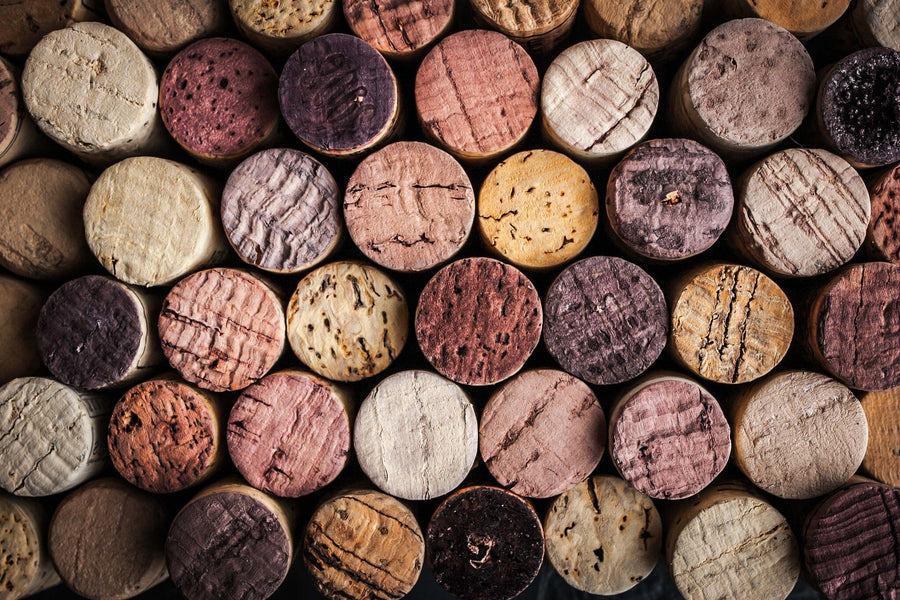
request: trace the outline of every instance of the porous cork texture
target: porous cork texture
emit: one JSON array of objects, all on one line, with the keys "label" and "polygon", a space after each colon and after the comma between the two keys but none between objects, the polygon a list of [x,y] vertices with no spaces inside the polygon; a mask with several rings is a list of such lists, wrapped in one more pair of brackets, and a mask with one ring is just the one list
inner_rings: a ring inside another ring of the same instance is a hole
[{"label": "porous cork texture", "polygon": [[497,30],[524,46],[528,50],[540,55],[546,55],[568,36],[575,22],[579,6],[578,0],[470,0],[474,20],[481,26]]},{"label": "porous cork texture", "polygon": [[900,388],[881,392],[870,392],[861,396],[860,400],[868,425],[868,443],[862,463],[862,469],[877,480],[895,487],[900,487]]},{"label": "porous cork texture", "polygon": [[335,24],[339,11],[339,2],[335,0],[287,0],[279,2],[272,2],[268,0],[229,0],[228,4],[235,23],[244,35],[256,46],[277,54],[288,53],[304,42],[331,29]]},{"label": "porous cork texture", "polygon": [[866,249],[878,259],[889,261],[900,266],[900,217],[900,165],[897,165],[877,178],[869,187],[871,204],[871,216],[866,235]]},{"label": "porous cork texture", "polygon": [[402,59],[413,58],[448,30],[452,24],[454,9],[454,0],[422,0],[415,2],[397,2],[384,4],[377,0],[345,0],[343,4],[344,15],[353,32],[387,57]]},{"label": "porous cork texture", "polygon": [[653,62],[665,62],[692,43],[699,34],[704,0],[676,0],[668,2],[665,10],[658,10],[656,6],[639,0],[585,0],[583,5],[585,18],[588,26],[595,36],[619,41],[630,46]]},{"label": "porous cork texture", "polygon": [[227,21],[227,11],[220,0],[155,0],[148,2],[133,2],[129,0],[105,0],[106,11],[113,24],[128,35],[137,45],[149,53],[157,55],[171,55],[195,40],[216,34],[225,28]]},{"label": "porous cork texture", "polygon": [[825,2],[821,0],[727,0],[723,3],[729,16],[758,17],[773,22],[797,36],[801,41],[805,41],[824,30],[840,18],[846,11],[851,0],[832,0]]},{"label": "porous cork texture", "polygon": [[2,494],[0,498],[0,561],[5,566],[0,576],[0,587],[4,600],[17,600],[31,595],[58,584],[61,580],[51,562],[45,540],[48,521],[48,517],[42,505],[33,500]]}]

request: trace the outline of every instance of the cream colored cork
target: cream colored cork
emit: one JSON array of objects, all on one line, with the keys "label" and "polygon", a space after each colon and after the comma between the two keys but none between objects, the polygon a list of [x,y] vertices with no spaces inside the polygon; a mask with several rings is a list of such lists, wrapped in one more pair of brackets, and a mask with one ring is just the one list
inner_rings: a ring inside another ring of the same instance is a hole
[{"label": "cream colored cork", "polygon": [[757,17],[773,22],[795,35],[802,41],[808,40],[824,30],[840,18],[848,8],[850,0],[724,0],[721,4],[726,16],[730,18]]},{"label": "cream colored cork", "polygon": [[103,0],[6,0],[0,4],[0,53],[19,56],[28,54],[44,35],[77,22],[101,19],[103,15]]},{"label": "cream colored cork", "polygon": [[900,388],[881,392],[868,392],[861,397],[860,401],[868,423],[868,443],[862,463],[862,469],[877,480],[895,487],[900,487]]},{"label": "cream colored cork", "polygon": [[17,600],[37,593],[58,584],[60,579],[52,563],[46,544],[46,537],[49,520],[43,506],[37,500],[0,494],[0,566],[0,597],[4,600]]},{"label": "cream colored cork", "polygon": [[539,55],[547,55],[565,39],[571,30],[578,14],[579,0],[469,0],[476,23],[498,30],[521,45],[527,50]]},{"label": "cream colored cork", "polygon": [[269,0],[228,0],[228,4],[235,22],[243,35],[255,46],[276,54],[288,54],[306,41],[333,29],[340,10],[340,2],[336,0],[283,0],[276,2]]},{"label": "cream colored cork", "polygon": [[212,36],[226,28],[228,15],[221,0],[147,0],[143,1],[125,0],[104,0],[107,14],[114,25],[129,36],[137,45],[150,54],[165,56],[170,56],[188,44],[200,38]]},{"label": "cream colored cork", "polygon": [[47,139],[41,135],[28,114],[21,95],[20,78],[19,72],[13,64],[0,57],[0,168],[24,156],[33,155],[41,149]]},{"label": "cream colored cork", "polygon": [[479,230],[484,243],[506,261],[523,268],[549,268],[561,265],[581,253],[590,241],[597,227],[599,210],[598,194],[587,172],[579,165],[563,154],[547,150],[535,150],[518,153],[501,162],[488,174],[480,190],[477,209]]},{"label": "cream colored cork", "polygon": [[94,183],[84,207],[85,232],[89,246],[102,265],[115,277],[127,283],[145,286],[170,284],[187,273],[221,262],[227,255],[227,244],[218,215],[219,192],[217,184],[210,178],[185,165],[168,160],[150,157],[137,157],[124,160],[106,169]]},{"label": "cream colored cork", "polygon": [[867,46],[884,46],[900,52],[900,0],[860,0],[848,14],[852,28],[862,42]]},{"label": "cream colored cork", "polygon": [[0,274],[0,386],[15,378],[34,374],[42,367],[35,334],[35,329],[41,308],[46,298],[46,293],[36,286],[11,276]]}]

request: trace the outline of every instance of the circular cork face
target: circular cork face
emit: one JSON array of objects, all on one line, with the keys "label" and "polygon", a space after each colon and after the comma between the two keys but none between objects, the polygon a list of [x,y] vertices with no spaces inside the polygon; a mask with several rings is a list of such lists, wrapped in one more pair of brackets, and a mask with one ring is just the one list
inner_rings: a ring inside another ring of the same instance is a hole
[{"label": "circular cork face", "polygon": [[553,502],[544,521],[548,561],[567,583],[577,589],[591,594],[612,595],[627,591],[644,579],[655,567],[659,557],[663,539],[661,518],[651,499],[617,477],[597,475],[566,491]]},{"label": "circular cork face", "polygon": [[463,489],[450,496],[440,505],[431,518],[426,531],[426,557],[436,582],[453,595],[468,600],[508,600],[519,594],[533,581],[541,566],[544,554],[544,536],[540,520],[531,505],[525,500],[508,491],[488,486],[477,486]]},{"label": "circular cork face", "polygon": [[0,385],[18,377],[30,375],[38,372],[42,364],[35,337],[35,327],[41,308],[47,296],[39,287],[7,275],[0,275]]},{"label": "circular cork face", "polygon": [[544,128],[553,143],[576,158],[587,159],[611,159],[640,141],[647,133],[655,117],[659,99],[659,85],[653,70],[647,61],[639,52],[620,42],[608,38],[581,42],[568,48],[555,58],[545,73],[541,90],[541,107]]},{"label": "circular cork face", "polygon": [[232,246],[243,261],[253,266],[276,273],[296,273],[314,266],[324,260],[338,245],[342,230],[340,211],[340,192],[337,184],[327,168],[314,158],[302,152],[286,148],[264,150],[247,158],[229,176],[222,195],[221,216],[225,232]]},{"label": "circular cork face", "polygon": [[376,268],[357,262],[343,261],[329,264],[315,270],[300,281],[290,300],[287,311],[287,333],[292,350],[299,359],[317,374],[338,381],[356,381],[379,374],[394,361],[404,347],[408,335],[409,323],[408,305],[402,291],[392,279]]},{"label": "circular cork face", "polygon": [[0,162],[13,145],[25,119],[24,106],[21,99],[17,73],[12,64],[0,58]]},{"label": "circular cork face", "polygon": [[563,26],[573,19],[579,5],[578,0],[548,0],[544,2],[532,2],[528,0],[516,0],[512,2],[505,0],[471,0],[472,10],[491,27],[513,38],[527,38],[545,34]]},{"label": "circular cork face", "polygon": [[71,278],[88,269],[93,261],[86,243],[81,214],[92,183],[81,168],[57,160],[41,158],[16,162],[0,172],[0,265],[21,276],[36,279],[56,279]]},{"label": "circular cork face", "polygon": [[108,16],[117,28],[123,31],[139,46],[148,52],[158,54],[172,54],[197,39],[207,37],[223,29],[226,23],[227,13],[222,2],[215,0],[155,0],[151,2],[134,2],[127,0],[106,0],[105,5]]},{"label": "circular cork face", "polygon": [[881,392],[870,392],[863,395],[860,401],[868,424],[868,443],[862,465],[864,471],[880,481],[895,487],[900,487],[900,388]]},{"label": "circular cork face", "polygon": [[412,370],[393,374],[376,385],[360,406],[354,426],[354,448],[361,468],[378,487],[393,496],[409,500],[426,500],[449,493],[461,484],[472,468],[478,452],[478,426],[474,409],[466,393],[457,385],[431,372]]},{"label": "circular cork face", "polygon": [[401,598],[411,590],[418,580],[424,559],[424,540],[419,526],[411,510],[394,498],[373,490],[360,490],[341,494],[327,501],[316,509],[306,527],[303,544],[303,561],[316,587],[325,597],[362,598]]},{"label": "circular cork face", "polygon": [[164,298],[158,325],[160,339],[163,351],[170,364],[184,379],[205,389],[218,392],[239,390],[258,380],[270,370],[281,355],[285,344],[285,319],[281,301],[268,285],[250,274],[235,269],[217,268],[199,272],[180,281]]},{"label": "circular cork face", "polygon": [[229,0],[228,4],[236,24],[255,45],[268,48],[274,51],[293,50],[301,43],[331,27],[339,9],[336,0],[290,0],[282,2],[272,2],[268,0]]},{"label": "circular cork face", "polygon": [[853,12],[854,21],[864,23],[862,28],[870,32],[874,45],[884,46],[900,52],[900,16],[898,16],[898,0],[862,0],[855,5]]},{"label": "circular cork face", "polygon": [[591,30],[597,37],[617,40],[637,50],[645,56],[655,59],[665,59],[667,55],[686,46],[699,31],[704,0],[676,0],[667,2],[667,10],[654,10],[653,5],[647,5],[641,0],[585,0],[584,7],[586,21]]},{"label": "circular cork face", "polygon": [[468,238],[475,214],[475,196],[468,175],[454,158],[442,150],[422,142],[396,142],[370,155],[360,163],[348,182],[343,207],[347,228],[354,243],[367,257],[380,265],[393,270],[411,272],[426,270],[447,261],[460,250]]},{"label": "circular cork face", "polygon": [[745,266],[720,264],[699,268],[687,274],[688,282],[679,288],[672,301],[671,334],[673,355],[684,366],[697,375],[719,383],[735,384],[748,382],[765,375],[783,359],[791,343],[794,329],[794,313],[790,302],[782,290],[769,278],[760,272]]},{"label": "circular cork face", "polygon": [[752,4],[751,10],[759,17],[772,22],[795,34],[802,40],[823,30],[832,24],[843,15],[851,0],[840,0],[825,2],[818,0],[803,0],[788,2],[781,0],[741,0],[746,4]]},{"label": "circular cork face", "polygon": [[544,305],[546,315],[544,342],[551,355],[568,372],[594,385],[620,383],[638,376],[656,361],[666,344],[667,326],[667,310],[662,291],[650,276],[636,265],[617,257],[596,256],[581,260],[566,268],[551,284]]},{"label": "circular cork face", "polygon": [[542,311],[539,297],[532,283],[517,269],[494,259],[475,257],[456,261],[438,271],[427,283],[420,296],[415,318],[416,337],[423,354],[437,371],[456,382],[469,385],[490,385],[506,379],[520,370],[539,343],[542,325]]},{"label": "circular cork face", "polygon": [[422,0],[418,2],[401,2],[384,4],[376,0],[345,0],[342,4],[346,19],[354,33],[371,45],[385,56],[399,58],[414,56],[416,52],[430,45],[452,25],[454,0]]},{"label": "circular cork face", "polygon": [[299,497],[320,489],[335,479],[346,464],[351,444],[350,420],[343,393],[328,381],[304,372],[291,370],[271,374],[245,390],[233,406],[228,421],[228,450],[234,464],[248,482],[258,489],[283,497]]},{"label": "circular cork face", "polygon": [[867,231],[868,247],[880,258],[900,265],[900,204],[900,163],[880,176],[870,188],[871,210],[871,217]]},{"label": "circular cork face", "polygon": [[0,580],[5,599],[16,600],[41,590],[34,588],[40,574],[41,563],[47,560],[46,552],[43,541],[43,533],[29,509],[31,505],[24,505],[21,500],[4,495],[0,500],[0,561],[5,565]]},{"label": "circular cork face", "polygon": [[537,113],[539,77],[534,63],[522,47],[498,32],[483,30],[468,30],[455,33],[441,40],[421,62],[415,79],[415,100],[419,118],[425,134],[459,158],[482,159],[494,157],[508,150],[524,137]]},{"label": "circular cork face", "polygon": [[681,260],[704,252],[717,241],[729,223],[734,203],[731,181],[724,163],[715,153],[695,141],[677,138],[651,140],[638,146],[617,164],[610,175],[606,192],[606,212],[613,233],[626,248],[641,257],[661,261]]},{"label": "circular cork face", "polygon": [[102,18],[104,3],[100,0],[30,0],[26,2],[13,2],[0,4],[0,52],[9,55],[26,55],[48,33],[61,29],[75,22],[96,20]]},{"label": "circular cork face", "polygon": [[600,403],[587,384],[561,371],[546,369],[525,371],[512,378],[493,393],[482,411],[479,429],[479,443],[482,460],[498,483],[513,492],[528,497],[545,498],[557,495],[585,480],[597,466],[605,450],[607,434],[605,417]]},{"label": "circular cork face", "polygon": [[563,154],[547,150],[535,150],[518,153],[499,163],[484,180],[478,198],[478,226],[484,243],[506,260],[522,268],[548,268],[560,265],[581,253],[592,238],[598,224],[599,204],[597,193],[586,170]]}]

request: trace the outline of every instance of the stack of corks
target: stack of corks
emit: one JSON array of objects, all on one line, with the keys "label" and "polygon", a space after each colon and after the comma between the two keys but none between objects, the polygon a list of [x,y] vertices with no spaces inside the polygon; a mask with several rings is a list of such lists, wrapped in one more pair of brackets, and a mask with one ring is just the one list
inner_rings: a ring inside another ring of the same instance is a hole
[{"label": "stack of corks", "polygon": [[642,0],[279,0],[35,0],[0,4],[0,599],[37,598],[240,600],[305,597],[350,600],[453,597],[471,600],[630,594],[624,598],[869,600],[900,597],[900,126],[900,1]]}]

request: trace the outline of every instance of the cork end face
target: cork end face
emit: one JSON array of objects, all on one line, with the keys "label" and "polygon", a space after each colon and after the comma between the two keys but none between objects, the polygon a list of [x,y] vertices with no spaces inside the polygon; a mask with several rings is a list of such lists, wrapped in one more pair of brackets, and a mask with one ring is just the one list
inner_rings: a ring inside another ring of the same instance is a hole
[{"label": "cork end face", "polygon": [[9,600],[16,600],[27,596],[36,591],[35,586],[42,560],[46,560],[46,550],[42,541],[42,533],[37,529],[38,525],[28,511],[22,509],[19,501],[11,497],[0,496],[0,562],[4,565],[3,574],[0,578],[0,594]]},{"label": "cork end face", "polygon": [[703,6],[703,0],[675,0],[667,3],[668,9],[664,11],[656,10],[653,5],[647,5],[639,0],[584,0],[585,18],[589,27],[597,37],[617,40],[634,48],[652,60],[665,60],[667,54],[676,49],[681,49],[699,33]]},{"label": "cork end face", "polygon": [[870,247],[878,257],[896,264],[900,265],[900,205],[900,165],[898,165],[880,177],[871,189],[871,218],[868,228],[867,235]]},{"label": "cork end face", "polygon": [[0,386],[14,379],[38,373],[42,364],[35,337],[35,327],[41,309],[46,299],[46,294],[38,287],[12,276],[0,275]]},{"label": "cork end face", "polygon": [[269,38],[277,41],[279,46],[286,43],[294,43],[295,47],[310,37],[330,27],[338,10],[338,2],[334,0],[306,0],[299,2],[274,3],[266,0],[229,0],[228,4],[235,21],[240,29],[254,33],[254,37]]},{"label": "cork end face", "polygon": [[0,58],[0,161],[12,145],[15,140],[24,117],[24,105],[21,100],[20,91],[16,75],[11,64]]},{"label": "cork end face", "polygon": [[197,39],[209,36],[225,28],[227,16],[227,10],[222,2],[211,0],[166,0],[150,2],[132,2],[128,0],[105,0],[105,6],[109,17],[115,26],[128,34],[135,43],[149,53],[160,55],[172,55]]},{"label": "cork end face", "polygon": [[370,44],[377,50],[386,56],[394,58],[411,58],[419,51],[430,45],[452,25],[454,0],[427,0],[411,3],[379,4],[378,0],[348,0],[342,3],[345,17],[354,33]]},{"label": "cork end face", "polygon": [[753,4],[753,10],[759,17],[775,23],[794,34],[801,40],[805,40],[827,28],[841,17],[847,9],[851,0],[831,0],[827,2],[820,0],[802,0],[790,2],[782,2],[778,0],[756,0]]},{"label": "cork end face", "polygon": [[102,18],[102,2],[95,2],[91,0],[30,0],[26,2],[8,3],[0,6],[0,20],[4,20],[4,25],[0,32],[0,52],[7,55],[20,56],[28,54],[33,48],[47,34],[76,22],[85,21],[94,21]]},{"label": "cork end face", "polygon": [[860,400],[868,425],[868,443],[862,465],[864,471],[879,481],[895,487],[900,487],[900,427],[897,415],[900,410],[900,388],[883,392],[871,392],[863,395]]}]

